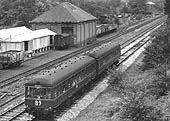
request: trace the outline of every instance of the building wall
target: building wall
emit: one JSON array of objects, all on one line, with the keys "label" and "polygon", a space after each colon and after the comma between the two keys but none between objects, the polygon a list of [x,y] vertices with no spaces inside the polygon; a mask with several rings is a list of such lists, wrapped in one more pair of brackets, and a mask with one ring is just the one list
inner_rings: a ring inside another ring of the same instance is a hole
[{"label": "building wall", "polygon": [[[29,40],[28,43],[28,51],[33,51],[48,47],[50,46],[50,36],[46,36],[46,37],[37,38],[32,40]],[[10,50],[14,50],[25,51],[25,42],[1,42],[1,47],[0,52],[4,52]]]},{"label": "building wall", "polygon": [[35,50],[36,50],[50,46],[50,36],[46,36],[46,37],[37,38],[29,41],[28,47],[30,51]]},{"label": "building wall", "polygon": [[14,43],[8,42],[1,42],[1,47],[0,52],[3,52],[11,50],[17,50],[22,51],[24,47],[24,44],[23,43],[15,42],[17,43],[12,42]]},{"label": "building wall", "polygon": [[84,24],[81,23],[81,40],[82,46],[85,46],[84,39],[85,41],[85,34],[84,36],[85,28]]},{"label": "building wall", "polygon": [[81,40],[81,24],[77,24],[77,45],[82,46],[83,46]]},{"label": "building wall", "polygon": [[78,24],[74,24],[73,27],[73,39],[74,45],[78,45],[78,41],[77,37],[78,33],[77,30],[78,32],[77,28]]},{"label": "building wall", "polygon": [[85,40],[86,44],[89,43],[89,37],[90,39],[89,34],[89,22],[87,23],[86,21],[85,26]]},{"label": "building wall", "polygon": [[32,25],[31,29],[34,30],[44,29],[47,28],[59,34],[61,34],[61,24],[40,24],[36,23],[38,24],[32,24]]},{"label": "building wall", "polygon": [[92,42],[92,38],[91,38],[93,35],[92,30],[93,32],[92,22],[90,22],[89,25],[89,30],[90,42]]},{"label": "building wall", "polygon": [[93,41],[97,40],[96,39],[96,22],[92,22],[93,29],[92,27],[93,30],[92,35]]},{"label": "building wall", "polygon": [[74,45],[78,46],[78,47],[87,45],[87,43],[91,43],[91,42],[96,40],[96,22],[94,21],[90,21],[88,22],[84,22],[76,24],[32,24],[32,29],[35,30],[40,29],[47,28],[57,33],[57,34],[61,34],[62,32],[62,28],[73,28],[73,31],[72,40],[74,43]]}]

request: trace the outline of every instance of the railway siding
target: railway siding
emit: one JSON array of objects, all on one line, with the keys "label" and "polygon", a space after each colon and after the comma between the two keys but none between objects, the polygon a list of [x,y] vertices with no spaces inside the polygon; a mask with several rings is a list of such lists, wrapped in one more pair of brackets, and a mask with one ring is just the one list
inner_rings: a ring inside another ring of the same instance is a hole
[{"label": "railway siding", "polygon": [[[4,80],[10,77],[14,77],[13,76],[24,72],[30,69],[30,68],[34,68],[38,66],[42,65],[48,62],[57,58],[59,58],[66,55],[70,53],[79,50],[74,48],[70,50],[60,51],[52,51],[45,55],[38,58],[33,58],[35,59],[30,60],[25,63],[20,67],[10,70],[6,70],[0,71],[1,77],[0,75],[0,80]],[[130,33],[126,34],[122,39],[121,37],[116,39],[115,41],[120,41],[120,43],[122,43],[126,40],[123,38],[128,38],[130,35],[131,37],[136,34],[136,32],[132,32],[134,33]],[[103,40],[98,40],[101,41]],[[148,26],[147,24],[146,26]],[[109,39],[108,37],[107,39]],[[146,30],[146,27],[145,28]]]},{"label": "railway siding", "polygon": [[[97,97],[92,94],[91,95],[93,97]],[[126,37],[126,39],[127,39],[127,38]]]}]

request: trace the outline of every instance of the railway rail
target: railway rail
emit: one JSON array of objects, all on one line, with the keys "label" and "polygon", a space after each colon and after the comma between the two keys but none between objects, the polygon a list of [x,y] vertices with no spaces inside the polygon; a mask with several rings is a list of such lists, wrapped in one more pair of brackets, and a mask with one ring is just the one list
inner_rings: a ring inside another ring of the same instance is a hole
[{"label": "railway rail", "polygon": [[[23,101],[20,101],[16,103],[9,107],[7,107],[9,108],[0,114],[0,119],[2,119],[2,121],[3,121],[4,118],[4,121],[11,121],[18,118],[18,117],[22,117],[23,116],[25,112],[24,111],[25,107],[24,109],[24,99],[23,97]],[[149,35],[145,37],[140,41],[133,45],[133,46],[123,53],[122,52],[122,57],[119,64],[123,63],[128,58],[137,50],[149,41],[149,39],[146,39]],[[128,44],[128,45],[132,43],[134,43],[134,41],[138,38],[139,38],[148,32],[149,32],[149,29],[146,33],[146,31],[141,35],[135,36],[134,39],[131,38],[132,41],[129,43]],[[128,46],[127,45],[127,44],[123,43],[122,45],[122,49],[123,49]],[[24,93],[20,94],[24,97]],[[157,23],[159,24],[156,24],[157,27],[160,23]],[[152,28],[151,28],[152,30],[155,26]],[[127,52],[132,51],[129,53]],[[81,51],[80,53],[82,53]],[[13,100],[12,98],[11,100]]]},{"label": "railway rail", "polygon": [[[76,101],[75,107],[71,107],[69,111],[67,111],[63,114],[61,115],[63,116],[55,116],[55,119],[53,119],[57,121],[60,120],[66,120],[68,121],[76,117],[80,111],[86,108],[95,98],[96,97],[100,94],[101,86],[98,87],[100,88],[96,88],[88,93],[87,96],[83,97],[82,100]],[[149,35],[143,38],[138,42],[134,42],[136,43],[131,47],[130,46],[127,50],[127,48],[123,48],[126,50],[121,54],[121,59],[118,65],[119,66],[135,53],[137,51],[146,44],[153,39],[153,37],[152,39]],[[104,81],[100,82],[103,84],[106,84],[105,79]],[[103,90],[108,87],[105,85],[102,89]],[[81,104],[78,103],[80,102],[85,103],[80,105]],[[91,95],[91,97],[88,96]],[[91,93],[94,92],[93,94]],[[89,99],[86,98],[88,97]],[[65,114],[66,113],[68,114]]]},{"label": "railway rail", "polygon": [[[33,68],[22,73],[7,79],[1,81],[0,84],[0,88],[2,88],[11,84],[18,81],[19,80],[23,78],[36,73],[40,71],[56,64],[57,63],[59,63],[70,58],[74,56],[82,53],[95,47],[99,46],[104,43],[106,43],[110,41],[111,41],[116,38],[115,35],[114,37],[110,37],[108,38],[104,41],[100,41],[95,43],[95,44],[87,46],[88,47],[84,47],[73,52],[65,56],[59,58],[55,60],[53,60],[45,64],[38,67]],[[142,35],[144,34],[149,31],[148,29],[147,31],[145,30],[141,31],[135,36],[138,37],[140,33],[140,36],[144,36]],[[161,20],[159,23],[149,28],[152,29],[161,23],[163,22]],[[132,40],[129,39],[123,43],[121,44],[125,46],[126,43]],[[143,34],[141,34],[142,32]],[[134,38],[133,36],[132,38]]]}]

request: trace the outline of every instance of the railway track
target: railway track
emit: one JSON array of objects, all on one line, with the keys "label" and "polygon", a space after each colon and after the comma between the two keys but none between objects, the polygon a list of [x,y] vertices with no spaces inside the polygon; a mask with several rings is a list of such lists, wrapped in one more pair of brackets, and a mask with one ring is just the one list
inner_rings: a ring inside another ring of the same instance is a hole
[{"label": "railway track", "polygon": [[17,117],[19,117],[17,116],[23,114],[25,110],[24,99],[23,97],[23,99],[15,103],[9,107],[7,107],[7,109],[5,111],[0,114],[0,121],[11,121],[15,119]]},{"label": "railway track", "polygon": [[[25,107],[24,106],[24,100],[22,101],[20,101],[14,104],[8,108],[6,109],[8,110],[6,110],[0,114],[0,119],[3,121],[3,120],[6,121],[11,121],[17,119],[19,118],[17,117],[21,117],[22,118],[25,112],[24,111]],[[128,58],[141,47],[150,40],[148,39],[146,39],[149,35],[145,37],[138,42],[137,42],[131,47],[126,51],[122,53],[122,57],[119,64],[123,63]],[[125,49],[127,46],[127,44],[123,43],[125,44],[122,44],[122,49]],[[134,43],[135,39],[138,39],[137,38],[137,37],[136,35],[134,40],[129,43],[128,44],[128,45],[133,43]],[[21,96],[24,96],[24,93],[22,93]],[[138,35],[138,38],[142,36],[141,34],[139,37]],[[128,53],[128,51],[131,51],[131,53]],[[30,120],[34,120],[32,119],[34,118],[30,119]],[[13,100],[12,98],[11,100]],[[146,32],[145,33],[146,35]]]},{"label": "railway track", "polygon": [[[76,104],[75,104],[68,110],[61,115],[63,116],[57,115],[56,115],[54,120],[57,121],[69,121],[74,118],[77,118],[75,117],[79,115],[78,114],[94,101],[97,96],[108,87],[108,82],[107,84],[108,80],[105,80],[101,82],[90,91],[87,95],[83,96],[84,97],[77,101],[76,100]],[[153,39],[153,37],[152,39],[149,35],[145,37],[144,37],[139,41],[138,42],[134,42],[134,45],[126,48],[124,46],[124,50],[126,50],[121,54],[121,58],[119,63],[118,66],[119,66],[135,53],[137,51],[142,47],[144,47],[147,43]]]},{"label": "railway track", "polygon": [[[38,67],[33,68],[17,75],[7,79],[1,81],[0,84],[0,88],[2,88],[11,84],[18,81],[19,80],[25,77],[29,76],[38,72],[49,67],[68,59],[74,56],[82,53],[95,47],[99,46],[104,43],[108,43],[107,42],[111,41],[121,35],[115,35],[117,36],[107,38],[105,41],[101,41],[97,42],[92,45],[90,45],[86,47],[84,47],[73,52],[67,55],[57,59],[49,62],[45,64]],[[129,38],[127,41],[122,44],[124,44],[128,42],[129,40],[130,42]],[[151,28],[154,28],[156,26],[158,25],[156,25]],[[145,33],[147,32],[144,29]],[[141,33],[144,31],[140,32]],[[138,36],[137,34],[136,37]],[[158,24],[160,24],[159,22]]]}]

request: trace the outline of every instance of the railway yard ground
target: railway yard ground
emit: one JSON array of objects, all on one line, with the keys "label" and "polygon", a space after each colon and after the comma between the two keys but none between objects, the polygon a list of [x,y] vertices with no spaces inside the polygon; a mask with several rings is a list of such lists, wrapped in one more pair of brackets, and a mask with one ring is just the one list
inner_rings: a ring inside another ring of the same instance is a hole
[{"label": "railway yard ground", "polygon": [[[119,99],[117,94],[114,92],[112,92],[110,88],[106,88],[95,100],[93,103],[88,106],[85,110],[81,111],[79,115],[74,119],[70,120],[73,121],[108,121],[112,119],[109,116],[108,118],[108,113],[107,113],[111,108],[116,107],[116,101]],[[34,57],[33,58],[26,61],[19,67],[14,68],[10,70],[7,69],[3,70],[0,71],[0,80],[4,80],[14,76],[15,75],[22,73],[22,72],[31,69],[29,68],[34,68],[44,64],[52,60],[54,60],[70,53],[78,50],[80,48],[70,48],[69,50],[57,51],[50,50],[50,51],[44,53],[38,54]],[[22,80],[13,84],[9,87],[9,85],[7,88],[3,88],[3,90],[0,89],[0,97],[5,93],[9,93],[7,94],[12,96],[11,97],[19,92],[23,92],[24,90],[21,85],[25,85],[23,84],[33,77],[29,76],[31,77],[20,79]],[[141,74],[142,75],[146,76],[139,70],[139,65],[143,64],[142,63],[143,54],[140,54],[140,55],[134,62],[125,72],[129,77],[140,78],[141,78]],[[141,29],[137,29],[131,32],[117,38],[113,41],[117,41],[121,44],[125,42],[125,40],[129,39],[138,32],[144,30],[148,25],[144,26],[139,28]],[[3,97],[1,101],[0,99],[0,105],[4,100],[5,102],[5,97],[3,100]],[[97,40],[102,42],[102,38],[101,38]],[[110,35],[106,37],[114,36],[110,34]],[[7,107],[0,107],[4,109]],[[3,110],[0,110],[0,114],[2,111]],[[10,103],[13,104],[13,102]]]},{"label": "railway yard ground", "polygon": [[[63,56],[75,51],[79,49],[80,48],[69,48],[71,49],[60,51],[54,51],[52,50],[47,52],[41,53],[36,54],[32,59],[27,59],[29,60],[25,62],[19,67],[8,70],[0,70],[0,80],[4,80],[8,78],[13,77],[13,76],[21,73],[26,70],[29,70],[30,68],[34,68],[44,64],[45,63],[49,62],[50,61]],[[149,25],[145,25],[145,26],[139,28],[141,29],[136,29],[136,31],[131,32],[119,37],[120,38],[117,38],[113,41],[118,41],[120,44],[124,42],[125,40],[126,39],[132,36],[137,32],[141,30],[146,28]],[[98,39],[97,41],[101,41],[107,37],[108,38],[112,36],[114,36],[114,34],[110,34],[108,35]],[[134,26],[129,27],[131,28]],[[37,57],[38,56],[40,57]]]},{"label": "railway yard ground", "polygon": [[[10,72],[9,74],[9,70],[1,70],[0,73],[0,80],[3,80],[7,78],[12,77],[15,75],[19,74],[23,72],[23,70],[27,70],[28,67],[28,69],[30,68],[34,68],[38,66],[43,65],[43,64],[55,59],[61,57],[70,53],[74,51],[78,50],[78,48],[70,48],[69,50],[57,51],[53,51],[53,50],[46,52],[37,54],[31,59],[30,59],[22,64],[20,67],[14,68],[10,70]],[[128,34],[124,36],[126,37],[125,38],[127,38],[129,36],[130,36],[134,34]],[[120,41],[120,44],[121,42],[120,40],[123,38],[118,38],[120,39],[116,39],[115,41]],[[98,39],[98,41],[101,41],[101,39]],[[38,58],[35,56],[39,56]],[[111,34],[110,35],[111,37]]]}]

